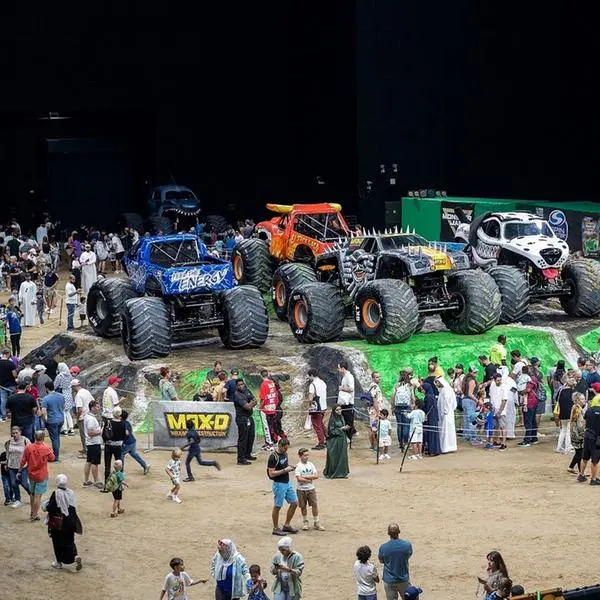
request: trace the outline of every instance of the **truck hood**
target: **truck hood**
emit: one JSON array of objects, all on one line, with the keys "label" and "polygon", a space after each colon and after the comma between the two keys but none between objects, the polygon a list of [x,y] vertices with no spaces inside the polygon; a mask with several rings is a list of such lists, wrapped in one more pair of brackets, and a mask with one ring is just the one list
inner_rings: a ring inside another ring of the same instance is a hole
[{"label": "truck hood", "polygon": [[223,264],[209,264],[185,267],[175,267],[166,269],[162,271],[162,285],[164,294],[169,295],[208,293],[229,289],[234,286],[233,273],[231,266],[228,262]]},{"label": "truck hood", "polygon": [[524,236],[515,238],[502,244],[502,248],[511,251],[528,259],[537,267],[541,269],[556,268],[562,268],[569,257],[569,249],[567,244],[558,238],[551,238],[541,235],[539,236]]}]

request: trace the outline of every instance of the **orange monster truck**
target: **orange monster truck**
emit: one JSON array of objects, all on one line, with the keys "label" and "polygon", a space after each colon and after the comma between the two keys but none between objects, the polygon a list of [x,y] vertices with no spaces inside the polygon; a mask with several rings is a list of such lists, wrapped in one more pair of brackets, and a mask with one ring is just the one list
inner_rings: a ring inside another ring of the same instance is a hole
[{"label": "orange monster truck", "polygon": [[[333,244],[350,235],[350,230],[341,213],[341,205],[332,203],[298,204],[290,205],[266,204],[267,208],[278,215],[272,219],[258,223],[256,227],[257,237],[241,241],[233,251],[232,258],[234,276],[238,283],[254,285],[264,292],[269,291],[273,285],[274,300],[278,316],[283,319],[287,319],[287,290],[308,282],[317,281],[312,265],[317,257],[332,248]],[[273,278],[273,272],[280,263],[284,263],[277,269],[276,278]]]}]

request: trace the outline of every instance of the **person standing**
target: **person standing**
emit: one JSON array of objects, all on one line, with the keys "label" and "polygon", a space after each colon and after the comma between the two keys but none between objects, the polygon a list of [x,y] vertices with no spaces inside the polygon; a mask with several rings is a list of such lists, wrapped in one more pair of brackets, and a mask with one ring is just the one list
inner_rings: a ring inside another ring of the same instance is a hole
[{"label": "person standing", "polygon": [[499,335],[497,339],[497,343],[492,346],[490,352],[490,362],[494,365],[498,367],[502,365],[507,358],[507,351],[505,346],[507,341],[505,335]]},{"label": "person standing", "polygon": [[[537,384],[536,391],[536,395],[538,403],[536,409],[536,417],[535,415],[536,428],[539,430],[542,417],[545,413],[546,409],[546,403],[547,397],[546,390],[544,386],[544,377],[541,368],[541,363],[539,357],[532,357],[530,360],[530,366],[529,370],[531,378],[536,380]],[[538,433],[538,437],[545,437],[544,433]],[[538,441],[536,436],[535,442]]]},{"label": "person standing", "polygon": [[84,419],[89,410],[89,405],[94,399],[90,392],[87,389],[83,388],[79,379],[76,378],[71,380],[71,387],[72,391],[75,395],[75,401],[76,415],[82,447],[80,452],[83,456],[81,457],[87,457],[87,446],[84,423]]},{"label": "person standing", "polygon": [[[86,463],[84,469],[84,478],[83,487],[90,487],[94,486],[104,490],[104,484],[98,480],[98,466],[100,465],[102,452],[102,430],[97,419],[100,409],[97,401],[92,399],[88,406],[88,412],[85,413],[82,424],[84,430],[86,449]],[[89,479],[91,473],[93,481]]]},{"label": "person standing", "polygon": [[8,397],[15,393],[16,387],[16,370],[14,364],[10,359],[10,352],[8,348],[3,348],[0,357],[0,423],[5,421],[7,417],[7,411],[6,406]]},{"label": "person standing", "polygon": [[226,382],[224,386],[224,400],[233,402],[233,400],[237,385],[236,382],[239,376],[239,369],[233,368],[230,372],[231,376]]},{"label": "person standing", "polygon": [[395,523],[391,523],[388,527],[388,535],[390,539],[380,546],[378,554],[379,562],[383,564],[383,581],[387,600],[395,600],[404,598],[404,593],[410,585],[409,564],[409,560],[413,552],[412,546],[410,542],[399,537],[400,533],[400,529],[399,525]]},{"label": "person standing", "polygon": [[302,576],[304,568],[304,560],[301,554],[297,552],[293,549],[293,543],[291,537],[287,536],[279,540],[278,545],[278,551],[272,559],[271,568],[271,572],[275,577],[272,588],[274,595],[274,600],[300,600],[302,596]]},{"label": "person standing", "polygon": [[497,371],[489,387],[489,399],[494,412],[495,435],[497,439],[501,440],[499,450],[503,451],[507,449],[506,442],[506,432],[507,434],[506,424],[507,404],[509,403],[507,386],[502,381],[502,374]]},{"label": "person standing", "polygon": [[[585,430],[584,412],[583,408],[586,402],[586,396],[578,391],[573,394],[573,405],[570,420],[570,428],[571,442],[575,452],[568,468],[568,471],[574,474],[582,474],[581,467],[581,462],[583,450]],[[577,466],[577,471],[574,470]]]},{"label": "person standing", "polygon": [[[116,406],[112,411],[111,418],[104,420],[102,430],[102,439],[104,442],[104,478],[105,486],[109,476],[111,471],[111,463],[113,457],[115,461],[122,459],[122,449],[123,441],[126,436],[125,425],[121,419],[122,411],[120,407]],[[105,487],[103,491],[108,491]]]},{"label": "person standing", "polygon": [[338,405],[342,407],[342,415],[345,422],[349,427],[345,430],[346,435],[351,443],[353,435],[357,432],[354,427],[354,406],[355,384],[354,376],[348,369],[348,364],[345,360],[338,364],[338,371],[342,377],[339,388],[338,399]]},{"label": "person standing", "polygon": [[239,378],[236,381],[236,390],[233,396],[236,414],[236,422],[238,429],[237,456],[237,465],[249,465],[251,460],[257,460],[252,454],[252,450],[255,437],[255,427],[252,415],[257,402],[252,393],[247,387],[243,379]]},{"label": "person standing", "polygon": [[83,293],[86,297],[92,285],[97,281],[96,254],[92,251],[90,243],[86,243],[79,259],[82,273],[81,278],[82,280],[81,285]]},{"label": "person standing", "polygon": [[323,450],[326,446],[326,434],[323,420],[327,407],[327,387],[325,382],[318,376],[318,372],[314,369],[309,369],[308,376],[310,381],[308,390],[309,412],[313,429],[317,437],[317,445],[312,449],[317,450]]},{"label": "person standing", "polygon": [[124,399],[118,397],[117,388],[121,380],[121,379],[113,375],[108,377],[107,386],[103,393],[102,406],[102,415],[103,419],[111,419],[113,416],[113,411]]},{"label": "person standing", "polygon": [[64,564],[69,565],[75,563],[76,570],[80,571],[82,567],[82,560],[78,553],[75,541],[75,533],[82,535],[82,526],[76,510],[76,501],[74,492],[67,487],[68,480],[66,475],[60,473],[56,478],[56,489],[47,501],[42,505],[42,509],[48,514],[48,533],[52,541],[55,558],[51,566],[56,569],[62,569]]},{"label": "person standing", "polygon": [[23,314],[24,322],[24,327],[32,327],[34,324],[37,302],[36,298],[37,290],[36,284],[31,281],[31,273],[25,273],[25,281],[20,285],[18,293],[18,299],[20,308]]},{"label": "person standing", "polygon": [[45,383],[52,382],[52,379],[46,373],[46,367],[41,364],[37,364],[34,368],[34,377],[33,379],[38,393],[38,397],[41,399],[45,396],[47,392]]},{"label": "person standing", "polygon": [[51,448],[44,443],[44,439],[45,435],[43,431],[36,431],[35,436],[35,442],[26,446],[21,459],[19,473],[25,468],[27,468],[31,498],[31,514],[30,518],[31,522],[40,520],[39,513],[42,495],[47,491],[48,485],[48,462],[53,462],[55,458]]},{"label": "person standing", "polygon": [[247,588],[247,584],[250,579],[250,575],[246,559],[237,550],[235,545],[231,539],[222,539],[218,540],[217,551],[213,556],[211,564],[211,576],[216,585],[215,590],[215,600],[237,600],[243,597]]},{"label": "person standing", "polygon": [[441,454],[457,451],[457,443],[455,423],[455,411],[457,407],[456,396],[450,384],[442,377],[436,379],[435,383],[439,390],[438,401],[438,410],[440,418],[440,432],[439,430]]},{"label": "person standing", "polygon": [[8,397],[6,407],[11,413],[11,428],[18,426],[22,434],[31,441],[33,441],[34,422],[35,414],[37,410],[37,401],[27,390],[29,384],[25,381],[20,381],[17,385],[16,392],[12,395]]},{"label": "person standing", "polygon": [[348,451],[346,439],[346,432],[350,426],[346,424],[342,415],[342,407],[339,405],[334,405],[328,425],[327,442],[327,449],[326,464],[323,473],[324,477],[329,479],[340,478],[347,478],[349,473],[348,458]]},{"label": "person standing", "polygon": [[586,481],[585,472],[588,462],[592,460],[590,485],[600,485],[600,480],[597,479],[598,462],[600,461],[600,406],[589,406],[584,415],[585,424],[584,441],[580,474],[577,478],[577,482],[582,483]]},{"label": "person standing", "polygon": [[72,436],[74,435],[73,429],[74,425],[73,420],[72,411],[74,407],[74,403],[71,385],[73,378],[66,363],[62,362],[57,364],[57,374],[54,380],[54,390],[63,395],[64,401],[63,430],[60,433]]},{"label": "person standing", "polygon": [[470,370],[463,377],[461,384],[462,393],[463,425],[463,436],[466,441],[473,442],[476,438],[476,427],[473,425],[478,407],[477,395],[479,390],[479,386],[474,373]]},{"label": "person standing", "polygon": [[278,397],[276,385],[270,377],[267,370],[262,370],[260,373],[262,380],[259,390],[259,397],[261,404],[260,414],[265,436],[265,443],[263,447],[264,450],[272,450],[273,446],[279,439],[279,428],[277,416]]},{"label": "person standing", "polygon": [[401,450],[403,450],[409,439],[409,420],[407,415],[411,410],[411,406],[414,402],[414,394],[413,387],[410,381],[411,377],[410,371],[402,370],[399,374],[399,378],[393,389],[392,395],[394,402],[394,412],[396,420],[398,442]]},{"label": "person standing", "polygon": [[298,453],[300,461],[296,466],[295,471],[295,475],[297,483],[297,494],[303,520],[303,530],[309,530],[308,511],[307,507],[311,506],[314,523],[314,530],[323,531],[326,529],[320,524],[317,494],[314,483],[314,481],[320,477],[314,464],[309,461],[309,450],[305,448],[299,448]]},{"label": "person standing", "polygon": [[161,367],[160,372],[161,378],[158,385],[160,394],[160,401],[179,401],[172,379],[171,370],[167,367]]},{"label": "person standing", "polygon": [[59,393],[55,391],[53,382],[50,380],[45,383],[46,394],[41,401],[42,419],[48,431],[54,455],[55,455],[55,462],[59,462],[60,444],[60,432],[64,422],[64,397]]},{"label": "person standing", "polygon": [[22,333],[22,328],[21,324],[22,314],[20,310],[16,305],[15,300],[9,300],[9,307],[6,314],[7,324],[11,342],[12,354],[17,358],[20,354],[20,341]]},{"label": "person standing", "polygon": [[20,470],[20,462],[26,446],[31,443],[29,439],[21,435],[21,429],[17,426],[11,426],[11,437],[6,445],[9,482],[12,493],[13,502],[11,508],[18,508],[22,505],[20,491],[19,487],[21,487],[26,491],[28,495],[30,494],[27,469]]},{"label": "person standing", "polygon": [[[274,498],[274,505],[272,511],[273,531],[273,535],[283,536],[287,533],[297,534],[297,529],[292,527],[291,522],[298,505],[297,495],[292,483],[290,482],[289,473],[295,470],[294,466],[289,465],[287,452],[289,445],[287,438],[281,438],[278,443],[276,450],[270,455],[267,464],[267,473],[269,478],[272,482],[272,490]],[[289,505],[286,516],[285,522],[282,528],[279,527],[279,516],[285,500]]]},{"label": "person standing", "polygon": [[65,302],[67,309],[67,331],[71,331],[74,330],[74,316],[78,301],[77,296],[77,289],[75,285],[75,275],[70,275],[68,281],[65,286]]},{"label": "person standing", "polygon": [[571,411],[573,407],[573,395],[576,382],[573,378],[568,378],[565,384],[558,393],[555,409],[555,420],[557,427],[560,427],[560,431],[555,452],[565,454],[569,454],[572,450],[570,435],[570,423]]}]

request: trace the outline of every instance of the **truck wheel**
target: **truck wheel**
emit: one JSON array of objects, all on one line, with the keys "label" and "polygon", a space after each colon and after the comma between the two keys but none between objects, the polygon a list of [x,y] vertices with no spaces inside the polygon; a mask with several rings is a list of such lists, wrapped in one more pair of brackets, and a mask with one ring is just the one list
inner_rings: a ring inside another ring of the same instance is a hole
[{"label": "truck wheel", "polygon": [[268,335],[268,314],[264,300],[259,290],[253,286],[238,286],[234,288],[224,291],[221,296],[224,323],[219,329],[219,334],[224,345],[230,349],[236,349],[255,348],[261,346],[266,342]]},{"label": "truck wheel", "polygon": [[600,265],[591,259],[568,260],[562,270],[562,278],[565,284],[570,288],[571,292],[568,296],[561,296],[560,301],[562,308],[569,316],[582,317],[594,317],[600,315]]},{"label": "truck wheel", "polygon": [[207,215],[205,221],[207,230],[210,232],[215,231],[217,234],[226,232],[230,227],[225,217],[220,215]]},{"label": "truck wheel", "polygon": [[340,292],[333,284],[314,282],[305,284],[293,290],[289,300],[288,309],[288,321],[293,334],[300,343],[319,343],[331,341],[340,336],[344,325],[345,311]]},{"label": "truck wheel", "polygon": [[414,293],[408,284],[401,280],[381,279],[368,284],[363,287],[358,291],[355,301],[355,319],[358,330],[368,343],[381,344],[391,344],[406,341],[417,330],[419,319],[418,304]]},{"label": "truck wheel", "polygon": [[474,270],[455,273],[448,282],[448,288],[451,295],[459,300],[460,308],[456,311],[446,311],[441,313],[442,320],[448,329],[456,333],[466,335],[479,334],[487,331],[498,324],[502,309],[502,299],[497,285],[491,275],[483,271]]},{"label": "truck wheel", "polygon": [[416,328],[414,333],[418,333],[422,331],[423,328],[426,321],[426,319],[425,315],[420,314],[418,319],[417,328]]},{"label": "truck wheel", "polygon": [[490,267],[486,272],[493,277],[500,292],[502,303],[502,309],[499,323],[506,324],[521,321],[526,314],[530,303],[530,292],[528,283],[525,275],[521,270],[516,267],[504,265]]},{"label": "truck wheel", "polygon": [[121,317],[126,301],[139,295],[129,280],[113,278],[101,278],[96,281],[89,290],[86,303],[86,309],[89,322],[95,334],[103,337],[110,338],[119,337],[121,329]]},{"label": "truck wheel", "polygon": [[152,297],[141,297],[129,300],[125,303],[125,307],[122,317],[122,340],[125,352],[130,360],[141,360],[168,356],[170,352],[171,340],[171,323],[168,308],[162,298]]},{"label": "truck wheel", "polygon": [[135,229],[141,235],[145,234],[144,227],[144,221],[141,215],[137,213],[124,213],[121,215],[121,219],[125,226],[131,228]]},{"label": "truck wheel", "polygon": [[306,283],[314,282],[317,280],[315,272],[310,265],[303,263],[287,263],[279,266],[274,273],[272,281],[272,295],[274,308],[278,318],[283,321],[288,321],[288,306],[289,298],[293,290]]},{"label": "truck wheel", "polygon": [[240,241],[233,250],[232,257],[232,263],[235,280],[239,283],[256,286],[262,292],[269,292],[273,272],[272,265],[272,260],[267,246],[264,241],[253,238]]},{"label": "truck wheel", "polygon": [[170,218],[163,216],[154,216],[149,218],[149,222],[152,229],[152,233],[156,235],[159,231],[162,232],[162,235],[167,235],[175,233],[175,227],[173,222]]}]

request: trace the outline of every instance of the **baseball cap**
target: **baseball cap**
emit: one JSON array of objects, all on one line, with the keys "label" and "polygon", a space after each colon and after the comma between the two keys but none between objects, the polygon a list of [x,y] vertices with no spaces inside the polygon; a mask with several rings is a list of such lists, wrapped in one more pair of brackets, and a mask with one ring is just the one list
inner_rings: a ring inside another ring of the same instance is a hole
[{"label": "baseball cap", "polygon": [[232,374],[239,374],[239,369],[236,368],[232,368],[230,372]]},{"label": "baseball cap", "polygon": [[404,593],[404,600],[418,600],[420,594],[424,591],[420,588],[412,585],[408,587]]},{"label": "baseball cap", "polygon": [[112,385],[117,384],[122,380],[119,377],[115,376],[109,376],[108,379],[108,385]]},{"label": "baseball cap", "polygon": [[534,365],[536,365],[540,363],[540,359],[537,357],[535,356],[530,358],[530,363]]},{"label": "baseball cap", "polygon": [[46,369],[45,365],[39,364],[34,367],[34,371],[40,372],[41,371],[45,371]]},{"label": "baseball cap", "polygon": [[80,381],[77,379],[73,379],[71,382],[71,386],[78,386],[80,385]]},{"label": "baseball cap", "polygon": [[72,375],[76,375],[80,373],[80,368],[77,366],[71,366],[69,370]]},{"label": "baseball cap", "polygon": [[591,388],[596,392],[600,392],[600,382],[596,382],[591,385]]}]

